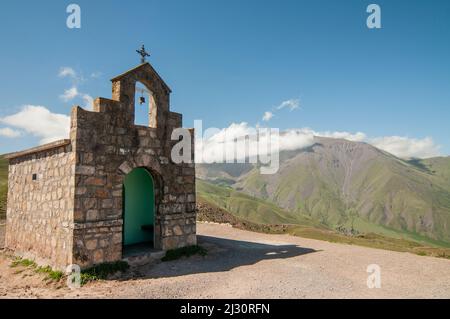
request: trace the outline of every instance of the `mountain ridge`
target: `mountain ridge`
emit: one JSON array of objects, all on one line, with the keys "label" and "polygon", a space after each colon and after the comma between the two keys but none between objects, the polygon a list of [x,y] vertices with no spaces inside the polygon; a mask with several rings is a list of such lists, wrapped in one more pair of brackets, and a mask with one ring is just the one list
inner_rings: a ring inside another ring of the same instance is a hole
[{"label": "mountain ridge", "polygon": [[[329,227],[354,228],[361,231],[389,233],[385,228],[407,233],[411,236],[426,237],[439,242],[450,243],[450,157],[442,157],[423,160],[414,159],[409,161],[398,158],[369,144],[338,139],[316,137],[312,146],[306,149],[280,153],[280,169],[276,175],[261,175],[257,167],[249,164],[240,164],[240,168],[231,172],[232,164],[213,164],[213,168],[201,165],[198,169],[198,177],[211,182],[227,185],[246,194],[272,202],[285,210],[311,218]],[[232,174],[240,170],[242,174]]]}]

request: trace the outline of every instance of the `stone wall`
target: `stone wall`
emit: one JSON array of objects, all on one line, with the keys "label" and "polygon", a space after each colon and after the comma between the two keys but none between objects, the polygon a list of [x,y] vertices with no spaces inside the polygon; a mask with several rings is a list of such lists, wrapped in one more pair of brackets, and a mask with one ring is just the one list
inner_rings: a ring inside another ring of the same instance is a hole
[{"label": "stone wall", "polygon": [[[72,262],[72,253],[74,193],[74,181],[75,157],[70,144],[67,145],[32,154],[10,159],[8,187],[7,210],[6,247],[25,257],[34,259],[40,263],[52,265],[53,267],[63,269]],[[33,180],[33,174],[36,174],[36,180]]]},{"label": "stone wall", "polygon": [[[169,91],[148,65],[144,65],[135,73],[113,80],[113,100],[102,98],[95,99],[92,113],[75,106],[72,111],[71,139],[76,155],[75,182],[76,186],[75,201],[74,259],[77,264],[84,267],[99,263],[116,261],[122,258],[123,204],[122,192],[125,176],[135,168],[146,168],[152,176],[155,184],[155,248],[164,250],[196,244],[195,213],[195,164],[176,164],[171,161],[172,146],[177,142],[171,140],[172,130],[182,127],[182,115],[169,111]],[[141,81],[153,92],[152,103],[149,112],[149,127],[134,125],[134,94],[136,81]]]}]

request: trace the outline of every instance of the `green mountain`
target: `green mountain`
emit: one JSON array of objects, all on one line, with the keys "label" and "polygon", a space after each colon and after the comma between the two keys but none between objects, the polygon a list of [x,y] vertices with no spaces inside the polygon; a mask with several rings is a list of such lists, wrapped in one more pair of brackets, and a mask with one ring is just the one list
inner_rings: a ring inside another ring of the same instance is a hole
[{"label": "green mountain", "polygon": [[308,217],[287,211],[270,202],[239,192],[229,187],[214,185],[201,180],[197,180],[197,193],[200,200],[221,208],[232,213],[236,217],[258,224],[288,224],[295,225],[320,226],[319,224]]},{"label": "green mountain", "polygon": [[[435,245],[450,246],[450,158],[405,161],[367,144],[327,138],[316,138],[314,145],[308,149],[282,153],[280,157],[280,169],[276,175],[261,175],[258,168],[250,165],[241,165],[241,168],[232,170],[230,164],[222,165],[200,165],[198,171],[198,177],[220,185],[226,185],[251,197],[262,199],[298,216],[307,217],[328,227],[338,229],[349,229],[365,233],[375,233],[397,238],[406,238]],[[260,223],[268,217],[260,215]],[[255,215],[252,220],[257,221]]]},{"label": "green mountain", "polygon": [[8,168],[8,164],[6,160],[0,156],[0,220],[5,218],[6,214],[6,206],[7,188]]}]

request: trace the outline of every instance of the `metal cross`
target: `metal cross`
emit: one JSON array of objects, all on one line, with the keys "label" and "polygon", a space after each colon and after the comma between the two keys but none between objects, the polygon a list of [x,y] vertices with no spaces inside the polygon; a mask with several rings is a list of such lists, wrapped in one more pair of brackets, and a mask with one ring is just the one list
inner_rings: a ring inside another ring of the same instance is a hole
[{"label": "metal cross", "polygon": [[141,62],[142,64],[146,62],[146,57],[148,57],[151,55],[148,52],[147,53],[143,44],[140,50],[136,50],[137,53],[141,55]]}]

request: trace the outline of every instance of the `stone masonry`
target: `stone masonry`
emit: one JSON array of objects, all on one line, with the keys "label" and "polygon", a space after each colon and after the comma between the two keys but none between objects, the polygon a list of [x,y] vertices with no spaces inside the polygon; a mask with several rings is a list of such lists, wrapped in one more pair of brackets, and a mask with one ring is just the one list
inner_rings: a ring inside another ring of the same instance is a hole
[{"label": "stone masonry", "polygon": [[[182,115],[170,111],[170,89],[148,62],[112,79],[112,99],[98,98],[94,100],[93,111],[87,111],[77,106],[72,109],[71,117],[70,140],[64,140],[9,155],[9,177],[7,211],[6,246],[17,253],[62,270],[70,264],[76,264],[84,268],[100,263],[117,261],[123,258],[123,185],[125,176],[136,168],[146,168],[152,175],[155,186],[155,236],[154,249],[166,250],[196,244],[195,179],[194,146],[190,147],[192,163],[175,164],[171,159],[172,146],[179,142],[171,140],[172,130],[182,127]],[[134,125],[136,82],[141,83],[152,93],[149,110],[149,127]],[[194,132],[190,131],[192,142]]]}]

